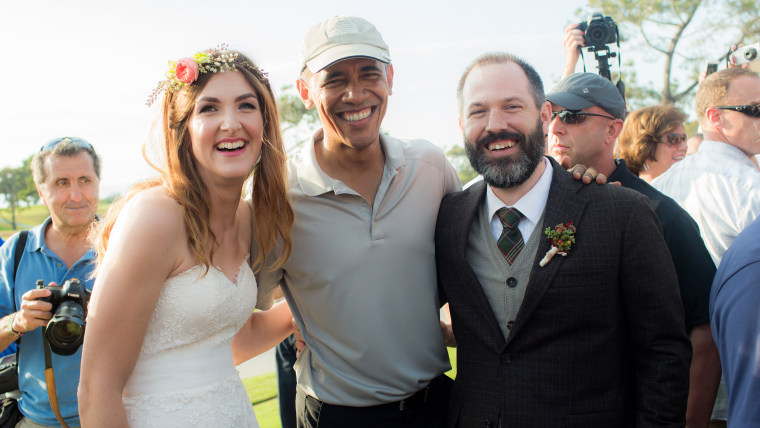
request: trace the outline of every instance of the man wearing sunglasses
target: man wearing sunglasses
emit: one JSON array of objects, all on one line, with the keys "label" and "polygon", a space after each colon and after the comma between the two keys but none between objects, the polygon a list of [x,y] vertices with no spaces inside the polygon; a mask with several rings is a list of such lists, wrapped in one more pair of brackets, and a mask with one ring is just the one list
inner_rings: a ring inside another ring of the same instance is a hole
[{"label": "man wearing sunglasses", "polygon": [[595,169],[611,181],[644,194],[650,201],[662,226],[666,243],[678,277],[682,303],[684,307],[686,327],[692,344],[693,354],[690,376],[690,393],[687,414],[687,422],[702,426],[708,423],[720,376],[720,362],[710,330],[708,307],[710,288],[716,269],[699,234],[697,224],[678,204],[629,171],[624,160],[615,160],[613,154],[615,142],[621,131],[625,114],[625,102],[614,84],[601,76],[590,73],[576,73],[563,78],[547,96],[552,108],[552,119],[549,125],[548,140],[548,149],[551,155],[565,167],[580,164]]},{"label": "man wearing sunglasses", "polygon": [[[90,227],[95,220],[99,194],[100,160],[91,144],[82,139],[73,137],[57,138],[44,145],[32,160],[33,178],[41,199],[51,214],[42,224],[28,230],[17,271],[15,259],[16,248],[20,245],[20,234],[13,235],[0,251],[0,349],[18,340],[18,376],[21,395],[18,404],[23,417],[16,427],[31,428],[61,426],[52,407],[46,386],[45,362],[42,333],[52,316],[52,304],[37,299],[51,295],[49,289],[36,289],[36,281],[41,279],[47,284],[55,283],[62,286],[67,280],[77,278],[91,291],[93,281],[90,277],[95,256],[87,238]],[[66,356],[50,353],[55,376],[57,407],[63,420],[70,427],[79,426],[77,398],[81,356],[81,346],[74,354]]]},{"label": "man wearing sunglasses", "polygon": [[[760,215],[760,173],[751,158],[760,153],[760,77],[755,72],[741,68],[726,68],[710,75],[700,84],[695,100],[697,116],[704,138],[696,153],[679,162],[652,182],[653,186],[674,199],[692,216],[699,226],[703,240],[715,264],[719,265],[725,252],[742,230]],[[717,398],[712,418],[725,421],[727,405],[725,392],[722,387]]]}]

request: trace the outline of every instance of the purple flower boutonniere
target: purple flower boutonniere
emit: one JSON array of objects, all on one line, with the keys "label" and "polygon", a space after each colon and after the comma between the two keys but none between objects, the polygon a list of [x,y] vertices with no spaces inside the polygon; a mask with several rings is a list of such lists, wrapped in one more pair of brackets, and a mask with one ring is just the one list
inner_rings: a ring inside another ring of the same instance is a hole
[{"label": "purple flower boutonniere", "polygon": [[546,254],[539,264],[541,268],[546,265],[552,259],[554,255],[558,253],[563,256],[567,256],[570,251],[572,246],[575,242],[575,234],[576,230],[572,220],[566,223],[556,225],[553,229],[548,227],[545,229],[545,233],[552,246],[551,248]]}]

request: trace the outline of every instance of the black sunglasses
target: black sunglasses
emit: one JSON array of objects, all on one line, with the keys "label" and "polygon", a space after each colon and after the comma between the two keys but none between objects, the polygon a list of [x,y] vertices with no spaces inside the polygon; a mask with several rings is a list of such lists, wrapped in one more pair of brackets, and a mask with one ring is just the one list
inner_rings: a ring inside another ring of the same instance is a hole
[{"label": "black sunglasses", "polygon": [[52,140],[45,144],[41,147],[40,151],[45,151],[53,149],[54,147],[63,142],[72,143],[80,147],[91,150],[94,150],[93,146],[90,143],[83,139],[75,137],[65,137]]},{"label": "black sunglasses", "polygon": [[587,116],[594,116],[603,117],[614,120],[614,117],[604,115],[585,112],[581,111],[562,110],[552,112],[551,120],[554,120],[557,115],[562,123],[571,125],[578,124],[585,122]]},{"label": "black sunglasses", "polygon": [[739,112],[751,117],[760,118],[760,104],[756,105],[747,105],[725,106],[721,106],[715,107],[716,109],[727,110],[731,110]]},{"label": "black sunglasses", "polygon": [[687,140],[687,134],[682,134],[672,133],[665,136],[666,140],[665,142],[670,146],[677,146],[682,143],[685,143]]}]

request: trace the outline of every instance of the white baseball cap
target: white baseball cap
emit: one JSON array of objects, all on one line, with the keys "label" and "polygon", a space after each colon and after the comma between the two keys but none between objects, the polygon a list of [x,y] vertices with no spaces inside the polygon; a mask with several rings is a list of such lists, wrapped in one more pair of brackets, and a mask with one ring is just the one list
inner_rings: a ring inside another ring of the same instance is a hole
[{"label": "white baseball cap", "polygon": [[311,72],[315,73],[334,63],[350,57],[366,57],[375,59],[384,63],[390,63],[389,50],[381,35],[371,23],[361,18],[348,16],[336,16],[323,21],[312,27],[307,33],[302,47],[301,58],[302,70],[307,67]]}]

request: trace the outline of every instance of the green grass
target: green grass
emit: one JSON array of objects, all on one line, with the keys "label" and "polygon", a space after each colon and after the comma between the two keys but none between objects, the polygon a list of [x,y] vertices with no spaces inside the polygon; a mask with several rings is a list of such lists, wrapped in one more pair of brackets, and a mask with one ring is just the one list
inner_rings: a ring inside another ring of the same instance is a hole
[{"label": "green grass", "polygon": [[[281,428],[281,424],[279,416],[279,404],[277,394],[277,381],[275,373],[261,375],[243,379],[243,383],[254,407],[257,419],[262,428]],[[452,369],[445,374],[455,379],[456,373],[456,348],[448,348]]]},{"label": "green grass", "polygon": [[[49,212],[46,206],[41,204],[33,206],[18,208],[16,211],[16,223],[19,228],[31,228],[41,223],[49,216]],[[0,235],[4,240],[18,231],[13,229],[10,224],[11,218],[11,213],[9,208],[2,208],[0,211],[0,220]],[[101,202],[98,207],[98,213],[102,218],[105,214],[110,204]]]}]

